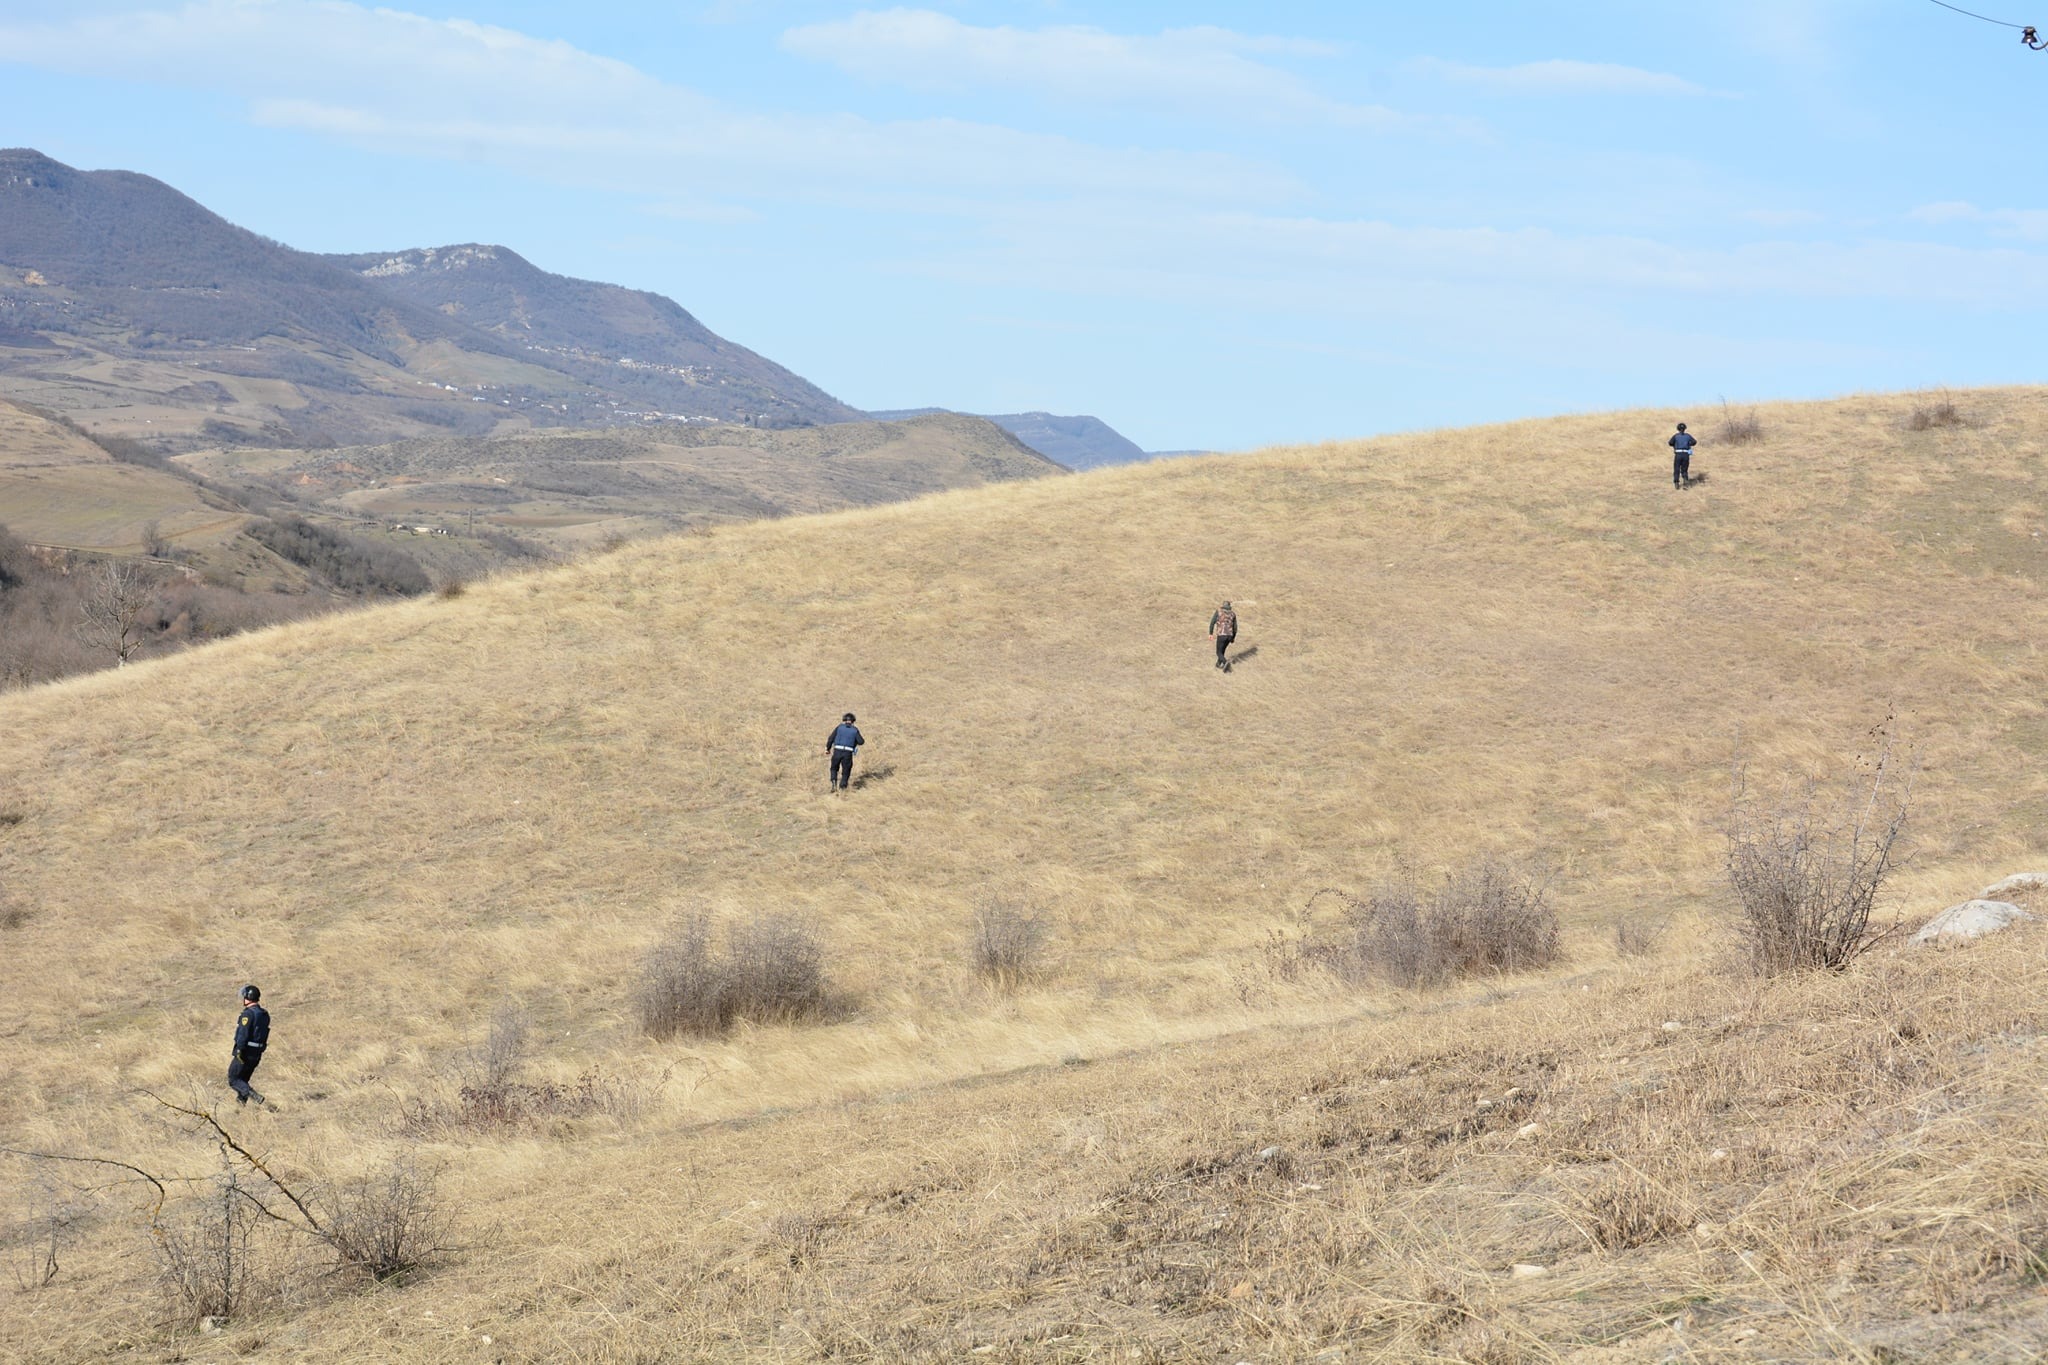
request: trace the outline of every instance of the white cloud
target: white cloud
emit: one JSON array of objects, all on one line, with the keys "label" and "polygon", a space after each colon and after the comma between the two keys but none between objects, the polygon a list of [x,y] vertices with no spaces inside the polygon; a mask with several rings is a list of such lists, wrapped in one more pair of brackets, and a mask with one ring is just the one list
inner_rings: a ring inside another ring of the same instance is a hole
[{"label": "white cloud", "polygon": [[1253,56],[1327,56],[1336,51],[1327,45],[1295,39],[1250,36],[1215,27],[1178,28],[1153,35],[1124,35],[1089,26],[1059,26],[1036,29],[973,26],[931,10],[897,8],[789,29],[781,40],[786,51],[835,66],[864,79],[927,91],[955,93],[993,86],[1034,92],[1063,101],[1209,112],[1221,117],[1321,122],[1389,129],[1429,123],[1380,106],[1349,104],[1322,96],[1295,74]]},{"label": "white cloud", "polygon": [[1422,57],[1409,64],[1412,69],[1501,95],[1622,95],[1684,97],[1706,96],[1714,92],[1676,75],[1622,65],[1561,59],[1539,61],[1503,67],[1482,67]]},{"label": "white cloud", "polygon": [[1072,139],[953,119],[878,122],[853,115],[797,116],[748,112],[648,75],[630,64],[494,26],[426,17],[335,0],[194,0],[181,8],[40,24],[0,23],[0,60],[86,74],[183,85],[242,96],[257,121],[407,154],[492,160],[551,178],[668,190],[679,184],[709,194],[889,186],[925,191],[1115,193],[1233,202],[1291,196],[1298,188],[1291,178],[1232,156],[1192,152],[1105,148]]},{"label": "white cloud", "polygon": [[1910,220],[1935,225],[1970,223],[1984,225],[1995,236],[2031,241],[2048,240],[2048,210],[2007,208],[1986,210],[1966,201],[1942,201],[1915,207],[1906,215]]},{"label": "white cloud", "polygon": [[1174,216],[1106,209],[1083,222],[1024,204],[996,222],[981,245],[903,267],[981,283],[1025,281],[1080,294],[1171,302],[1196,297],[1255,311],[1382,318],[1398,311],[1406,316],[1523,317],[1529,300],[1666,300],[1680,310],[1688,299],[1720,301],[1745,295],[1773,308],[1785,300],[1867,300],[1928,305],[2020,309],[2048,306],[2048,255],[2015,248],[1971,248],[1894,240],[1767,242],[1723,248],[1692,247],[1619,234],[1572,234],[1543,229],[1412,226],[1369,220],[1336,220],[1221,211]]}]

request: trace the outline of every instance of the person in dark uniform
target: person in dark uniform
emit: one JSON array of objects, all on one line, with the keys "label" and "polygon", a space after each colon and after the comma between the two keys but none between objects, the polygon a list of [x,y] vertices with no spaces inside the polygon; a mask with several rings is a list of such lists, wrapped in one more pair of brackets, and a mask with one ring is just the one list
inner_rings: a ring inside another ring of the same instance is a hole
[{"label": "person in dark uniform", "polygon": [[1216,654],[1215,667],[1228,672],[1230,667],[1226,654],[1236,636],[1238,626],[1237,617],[1231,602],[1226,599],[1212,616],[1209,632],[1216,642]]},{"label": "person in dark uniform", "polygon": [[1667,441],[1674,453],[1673,471],[1674,489],[1682,489],[1690,483],[1689,466],[1691,452],[1697,443],[1695,438],[1687,433],[1686,423],[1678,422],[1675,434]]},{"label": "person in dark uniform", "polygon": [[830,766],[828,774],[828,789],[845,790],[849,784],[856,749],[864,743],[864,738],[856,726],[854,713],[844,713],[842,721],[832,732],[827,741],[827,751],[830,756]]},{"label": "person in dark uniform", "polygon": [[252,1097],[259,1105],[265,1103],[264,1097],[250,1086],[249,1079],[262,1060],[267,1045],[270,1022],[268,1013],[260,1004],[261,989],[251,983],[241,989],[242,1006],[234,1037],[232,1058],[228,1070],[228,1083],[237,1095],[237,1104],[246,1104]]}]

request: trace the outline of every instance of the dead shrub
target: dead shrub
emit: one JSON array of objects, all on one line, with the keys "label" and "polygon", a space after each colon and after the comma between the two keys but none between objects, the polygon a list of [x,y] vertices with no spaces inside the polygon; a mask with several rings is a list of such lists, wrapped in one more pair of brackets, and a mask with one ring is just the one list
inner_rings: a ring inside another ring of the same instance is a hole
[{"label": "dead shrub", "polygon": [[1910,805],[1910,773],[1900,774],[1887,738],[1857,778],[1832,791],[1813,777],[1772,798],[1751,794],[1744,771],[1738,767],[1727,830],[1727,873],[1741,912],[1739,927],[1751,966],[1759,975],[1818,969],[1841,971],[1898,926],[1873,934],[1869,925],[1878,892],[1897,861]]},{"label": "dead shrub", "polygon": [[1908,429],[1915,432],[1941,428],[1953,428],[1965,425],[1962,414],[1945,389],[1940,395],[1926,403],[1917,405],[1910,411],[1905,424]]},{"label": "dead shrub", "polygon": [[207,1197],[153,1225],[159,1287],[176,1313],[189,1322],[211,1317],[233,1318],[253,1296],[257,1281],[257,1261],[252,1248],[252,1231],[263,1210],[244,1183],[238,1170],[224,1159],[221,1172],[212,1179]]},{"label": "dead shrub", "polygon": [[1432,894],[1407,881],[1384,883],[1362,901],[1337,892],[1346,909],[1335,937],[1320,936],[1302,945],[1301,952],[1345,980],[1372,979],[1403,987],[1431,987],[1465,976],[1533,969],[1556,961],[1560,951],[1560,925],[1555,909],[1549,904],[1547,881],[1508,861],[1486,858],[1452,875]]},{"label": "dead shrub", "polygon": [[1639,1248],[1692,1227],[1696,1220],[1671,1188],[1635,1167],[1626,1163],[1588,1191],[1580,1206],[1587,1235],[1601,1248],[1612,1251]]},{"label": "dead shrub", "polygon": [[508,1086],[525,1063],[531,1031],[531,1017],[523,1007],[509,1002],[500,1005],[493,1015],[484,1040],[465,1054],[462,1065],[466,1086],[473,1086],[481,1090],[497,1090]]},{"label": "dead shrub", "polygon": [[445,600],[452,600],[461,598],[466,594],[468,587],[466,580],[458,577],[448,579],[442,584],[437,591],[439,597]]},{"label": "dead shrub", "polygon": [[1715,439],[1718,443],[1728,445],[1745,445],[1759,442],[1765,437],[1765,428],[1753,407],[1739,412],[1732,412],[1724,400],[1722,406],[1722,419],[1715,433]]},{"label": "dead shrub", "polygon": [[1003,989],[1010,989],[1043,974],[1045,951],[1050,935],[1050,923],[1044,912],[1029,910],[1009,902],[997,900],[983,903],[975,909],[970,927],[969,956],[977,975]]},{"label": "dead shrub", "polygon": [[714,946],[709,918],[699,913],[680,920],[644,961],[635,1003],[643,1028],[653,1037],[721,1034],[742,1018],[760,1022],[794,1021],[823,1013],[827,1004],[824,945],[814,926],[803,916],[772,914],[728,926],[722,950]]},{"label": "dead shrub", "polygon": [[1617,921],[1614,926],[1614,940],[1618,954],[1625,958],[1641,958],[1653,955],[1657,948],[1667,927],[1666,921],[1645,916],[1628,916]]},{"label": "dead shrub", "polygon": [[437,1193],[438,1172],[422,1164],[409,1152],[366,1175],[338,1184],[326,1200],[323,1237],[343,1267],[364,1273],[379,1282],[404,1280],[446,1249],[442,1243],[448,1219]]}]

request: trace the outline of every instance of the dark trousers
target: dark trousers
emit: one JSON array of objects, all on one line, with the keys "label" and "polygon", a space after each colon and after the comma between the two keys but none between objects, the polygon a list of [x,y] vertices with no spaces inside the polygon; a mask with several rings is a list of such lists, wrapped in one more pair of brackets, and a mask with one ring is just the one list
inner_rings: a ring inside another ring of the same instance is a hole
[{"label": "dark trousers", "polygon": [[259,1051],[244,1055],[238,1054],[231,1060],[228,1070],[228,1083],[238,1096],[238,1102],[246,1103],[254,1093],[248,1080],[260,1064],[263,1054]]},{"label": "dark trousers", "polygon": [[1225,661],[1226,652],[1234,642],[1235,635],[1218,635],[1216,639],[1216,660],[1219,665]]},{"label": "dark trousers", "polygon": [[1674,456],[1673,475],[1675,487],[1683,485],[1689,479],[1689,469],[1690,451],[1677,451]]},{"label": "dark trousers", "polygon": [[846,788],[850,780],[854,756],[853,750],[834,749],[831,754],[828,787],[835,786],[842,790]]}]

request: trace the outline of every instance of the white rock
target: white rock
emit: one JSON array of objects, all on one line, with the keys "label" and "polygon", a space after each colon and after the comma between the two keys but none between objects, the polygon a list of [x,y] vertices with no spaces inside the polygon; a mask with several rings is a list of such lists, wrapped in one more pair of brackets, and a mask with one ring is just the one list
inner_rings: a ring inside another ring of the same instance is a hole
[{"label": "white rock", "polygon": [[1550,1272],[1549,1267],[1528,1263],[1516,1263],[1511,1268],[1511,1277],[1517,1279],[1526,1279],[1547,1276]]},{"label": "white rock", "polygon": [[1980,897],[1987,900],[1998,900],[2014,894],[2024,894],[2048,890],[2048,872],[2023,872],[2011,875],[1985,888]]},{"label": "white rock", "polygon": [[221,1335],[227,1328],[229,1319],[223,1316],[205,1316],[200,1319],[199,1327],[202,1333],[208,1335]]},{"label": "white rock", "polygon": [[1725,1161],[1730,1158],[1730,1154],[1727,1149],[1716,1148],[1709,1153],[1708,1160],[1715,1162]]},{"label": "white rock", "polygon": [[1517,1137],[1531,1137],[1541,1132],[1541,1124],[1533,1121],[1521,1126],[1517,1131]]},{"label": "white rock", "polygon": [[2018,922],[2031,921],[2035,917],[2010,902],[1975,899],[1943,910],[1914,935],[1911,942],[1917,946],[1970,940],[2001,931]]},{"label": "white rock", "polygon": [[1662,1023],[1661,1027],[1663,1031],[1676,1033],[1684,1030],[1686,1026],[1682,1022],[1674,1020],[1668,1020]]}]

